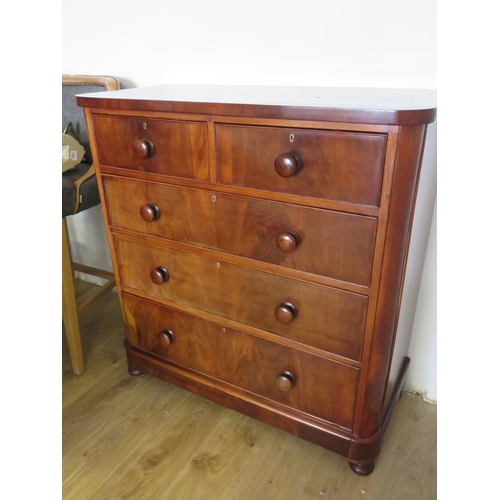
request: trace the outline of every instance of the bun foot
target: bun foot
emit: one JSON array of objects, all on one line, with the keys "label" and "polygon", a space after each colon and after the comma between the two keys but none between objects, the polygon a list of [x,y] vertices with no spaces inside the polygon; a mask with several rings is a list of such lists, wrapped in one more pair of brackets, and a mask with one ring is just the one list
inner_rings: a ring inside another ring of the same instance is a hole
[{"label": "bun foot", "polygon": [[135,369],[129,366],[128,371],[131,376],[139,376],[144,374],[144,372],[138,369]]},{"label": "bun foot", "polygon": [[368,475],[372,473],[374,469],[374,461],[371,461],[364,463],[349,461],[349,465],[350,467],[356,474],[364,476]]}]

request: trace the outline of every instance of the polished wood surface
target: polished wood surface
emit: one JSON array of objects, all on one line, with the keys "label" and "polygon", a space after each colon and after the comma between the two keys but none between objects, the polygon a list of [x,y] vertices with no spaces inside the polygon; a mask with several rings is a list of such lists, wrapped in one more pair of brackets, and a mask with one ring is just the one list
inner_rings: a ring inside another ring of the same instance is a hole
[{"label": "polished wood surface", "polygon": [[[216,125],[216,139],[219,182],[223,184],[240,186],[321,198],[332,199],[365,205],[379,206],[382,172],[386,140],[384,135],[367,134],[327,131],[317,131],[272,127],[246,127],[230,125]],[[300,158],[300,162],[292,158],[291,153]],[[297,168],[299,162],[301,167]]]},{"label": "polished wood surface", "polygon": [[159,219],[161,215],[161,211],[158,206],[154,203],[148,203],[148,204],[141,206],[139,212],[141,217],[144,221],[149,223]]},{"label": "polished wood surface", "polygon": [[[96,500],[122,498],[133,500],[207,499],[222,500],[302,499],[351,500],[357,497],[370,500],[388,499],[429,500],[437,498],[437,466],[436,407],[425,403],[418,397],[405,393],[397,402],[374,473],[364,477],[353,474],[345,458],[311,443],[150,376],[130,377],[127,371],[123,345],[124,329],[117,294],[107,294],[81,321],[82,346],[88,367],[82,376],[73,375],[66,339],[62,339],[62,499],[67,500]],[[78,281],[81,295],[94,285]]]},{"label": "polished wood surface", "polygon": [[[89,126],[113,262],[119,276],[118,291],[127,328],[126,355],[130,374],[154,376],[347,457],[351,469],[359,475],[371,475],[408,369],[408,357],[392,358],[414,205],[427,123],[435,118],[435,110],[410,99],[395,110],[386,101],[368,109],[355,100],[366,93],[352,92],[352,107],[339,109],[331,92],[324,107],[243,102],[187,102],[169,98],[169,89],[162,99],[133,99],[141,90],[116,94],[110,98],[81,97]],[[395,92],[396,100],[417,93]],[[391,92],[373,92],[386,98]]]},{"label": "polished wood surface", "polygon": [[275,312],[275,316],[277,320],[284,324],[289,324],[294,320],[298,313],[297,308],[293,303],[289,302],[283,302],[276,308]]},{"label": "polished wood surface", "polygon": [[278,388],[282,391],[287,392],[294,388],[296,382],[296,378],[291,372],[287,371],[282,371],[276,379],[276,384]]},{"label": "polished wood surface", "polygon": [[[168,361],[189,369],[195,370],[253,393],[335,423],[345,428],[352,428],[354,397],[358,376],[358,370],[292,349],[218,325],[197,319],[151,302],[142,300],[127,294],[123,297],[127,337],[132,345],[153,353]],[[283,388],[284,384],[278,385],[276,380],[283,372],[294,372],[293,381],[288,389]],[[166,346],[161,340],[165,329],[170,330],[175,336],[175,343]]]},{"label": "polished wood surface", "polygon": [[169,277],[169,272],[162,266],[158,266],[156,267],[150,271],[150,278],[152,282],[156,285],[160,285],[165,283],[168,282],[170,275]]},{"label": "polished wood surface", "polygon": [[[185,305],[264,330],[356,360],[360,357],[366,315],[367,297],[252,269],[200,256],[194,253],[182,252],[166,247],[157,246],[115,235],[114,243],[122,284],[129,289],[135,289]],[[290,324],[283,324],[275,318],[275,309],[284,302],[292,302],[298,311],[297,316]],[[163,282],[160,277],[157,284],[150,277],[151,268],[156,271],[159,266],[168,266],[169,282]]]},{"label": "polished wood surface", "polygon": [[[302,167],[302,160],[296,153],[292,152],[289,152],[278,155],[274,163],[275,169],[278,175],[282,177],[287,178],[298,173]],[[290,141],[294,135],[290,134]]]},{"label": "polished wood surface", "polygon": [[[386,394],[389,379],[392,349],[395,338],[398,314],[404,281],[404,268],[409,246],[411,214],[415,202],[417,182],[421,164],[421,158],[426,130],[424,126],[402,128],[400,135],[400,142],[395,161],[395,170],[392,189],[392,198],[388,216],[388,225],[381,271],[377,311],[374,319],[373,334],[371,341],[370,360],[366,363],[373,368],[366,375],[366,385],[362,416],[360,422],[361,436],[366,437],[375,433],[381,422],[381,408],[390,401],[390,395]],[[393,360],[393,370],[398,371],[404,359]],[[368,351],[365,352],[368,361]]]},{"label": "polished wood surface", "polygon": [[137,110],[142,113],[163,113],[215,115],[248,119],[259,118],[284,120],[325,121],[343,124],[366,124],[415,125],[431,123],[436,118],[436,107],[437,91],[429,89],[336,88],[332,87],[257,86],[203,85],[160,85],[152,87],[130,89],[114,94],[107,99],[97,99],[91,94],[78,97],[78,105],[104,110],[123,110],[129,113]]},{"label": "polished wood surface", "polygon": [[96,141],[97,153],[100,163],[118,166],[124,168],[198,180],[208,180],[207,151],[207,138],[206,125],[198,122],[178,121],[96,115],[94,125],[96,132]]},{"label": "polished wood surface", "polygon": [[301,239],[299,235],[294,231],[292,230],[288,230],[278,234],[276,238],[276,244],[279,250],[284,253],[290,253],[296,250],[300,243]]},{"label": "polished wood surface", "polygon": [[141,158],[139,159],[144,159],[155,154],[155,147],[153,142],[150,139],[144,138],[142,139],[137,139],[133,141],[132,146],[133,151],[136,157]]},{"label": "polished wood surface", "polygon": [[[103,184],[108,215],[111,226],[145,233],[233,254],[362,285],[369,285],[377,221],[373,218],[262,200],[246,197],[215,193],[210,191],[146,182],[112,176],[103,176]],[[148,211],[148,221],[144,220],[143,211]],[[151,204],[158,207],[156,213]]]},{"label": "polished wood surface", "polygon": [[164,348],[170,347],[175,341],[175,335],[171,330],[167,330],[165,329],[158,334],[158,341],[161,347]]}]

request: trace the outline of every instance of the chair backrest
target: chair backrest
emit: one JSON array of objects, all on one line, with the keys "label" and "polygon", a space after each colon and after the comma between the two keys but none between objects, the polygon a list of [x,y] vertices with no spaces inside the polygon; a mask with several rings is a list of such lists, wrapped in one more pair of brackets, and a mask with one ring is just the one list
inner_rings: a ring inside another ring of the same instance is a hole
[{"label": "chair backrest", "polygon": [[86,158],[87,163],[92,163],[88,134],[84,116],[83,109],[77,105],[75,96],[79,94],[121,89],[119,80],[113,77],[107,76],[77,75],[62,75],[62,132],[71,121],[71,128],[69,132],[85,149],[87,153]]}]

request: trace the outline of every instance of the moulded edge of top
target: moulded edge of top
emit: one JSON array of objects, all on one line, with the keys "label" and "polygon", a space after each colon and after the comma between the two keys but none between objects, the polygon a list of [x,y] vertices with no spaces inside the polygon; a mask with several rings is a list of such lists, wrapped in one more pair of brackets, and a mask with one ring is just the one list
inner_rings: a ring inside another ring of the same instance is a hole
[{"label": "moulded edge of top", "polygon": [[436,115],[437,91],[430,89],[378,89],[322,87],[276,87],[177,85],[161,85],[153,87],[147,87],[78,95],[77,102],[81,107],[124,110],[134,110],[248,117],[257,118],[291,119],[391,125],[414,125],[434,122]]}]

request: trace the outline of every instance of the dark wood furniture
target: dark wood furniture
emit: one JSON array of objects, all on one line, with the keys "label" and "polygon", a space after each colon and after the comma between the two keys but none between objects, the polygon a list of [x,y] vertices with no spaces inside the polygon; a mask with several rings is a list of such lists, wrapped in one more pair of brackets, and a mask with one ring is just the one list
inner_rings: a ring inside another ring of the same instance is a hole
[{"label": "dark wood furniture", "polygon": [[77,97],[85,109],[125,325],[129,371],[133,374],[148,373],[346,456],[355,473],[370,474],[394,404],[401,391],[409,360],[395,349],[397,324],[412,219],[427,125],[435,119],[434,92],[345,89],[161,86]]}]

